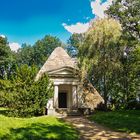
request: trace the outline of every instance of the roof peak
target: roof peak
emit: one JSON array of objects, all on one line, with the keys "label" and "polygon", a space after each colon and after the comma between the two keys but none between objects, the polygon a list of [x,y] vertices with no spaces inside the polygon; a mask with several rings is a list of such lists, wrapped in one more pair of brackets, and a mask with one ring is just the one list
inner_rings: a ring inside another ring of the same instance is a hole
[{"label": "roof peak", "polygon": [[56,47],[58,48],[55,48],[51,54],[46,62],[50,60],[51,59],[65,59],[63,60],[68,59],[72,59],[64,49],[65,48],[60,47]]},{"label": "roof peak", "polygon": [[66,67],[72,68],[76,69],[77,68],[76,65],[73,60],[64,49],[65,48],[59,47],[55,48],[54,50],[49,57],[39,72],[37,76],[40,75],[41,75],[46,72],[55,71],[53,70],[60,69]]}]

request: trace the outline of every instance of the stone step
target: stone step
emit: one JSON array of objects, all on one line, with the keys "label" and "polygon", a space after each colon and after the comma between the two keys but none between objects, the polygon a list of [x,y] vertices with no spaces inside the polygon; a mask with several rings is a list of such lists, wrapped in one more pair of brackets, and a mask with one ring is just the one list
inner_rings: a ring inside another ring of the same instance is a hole
[{"label": "stone step", "polygon": [[57,109],[56,112],[63,115],[70,116],[80,116],[81,114],[78,110],[74,109]]},{"label": "stone step", "polygon": [[71,112],[66,115],[71,116],[81,116],[81,114],[79,113],[75,113]]}]

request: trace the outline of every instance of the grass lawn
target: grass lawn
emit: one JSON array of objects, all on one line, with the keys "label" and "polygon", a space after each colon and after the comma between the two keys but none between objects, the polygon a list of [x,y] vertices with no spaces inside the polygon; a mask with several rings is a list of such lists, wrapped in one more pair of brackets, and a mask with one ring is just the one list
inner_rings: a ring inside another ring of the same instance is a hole
[{"label": "grass lawn", "polygon": [[104,112],[97,112],[89,118],[91,120],[97,122],[97,123],[112,129],[113,130],[118,131],[131,133],[132,132],[136,133],[140,133],[140,111],[130,110],[128,111],[120,111]]},{"label": "grass lawn", "polygon": [[[54,117],[47,117],[47,116],[28,118],[21,118],[7,117],[3,115],[0,115],[0,136],[0,140],[77,140],[78,138],[78,134],[75,129],[74,129],[68,124],[67,124],[61,120]],[[4,111],[4,109],[0,109],[0,114]]]}]

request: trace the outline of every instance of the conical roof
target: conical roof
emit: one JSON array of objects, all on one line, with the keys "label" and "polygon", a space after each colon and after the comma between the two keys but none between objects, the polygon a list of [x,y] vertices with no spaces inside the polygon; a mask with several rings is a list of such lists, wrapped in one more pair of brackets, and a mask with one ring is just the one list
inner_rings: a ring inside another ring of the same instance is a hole
[{"label": "conical roof", "polygon": [[59,69],[65,67],[76,68],[76,65],[74,61],[73,60],[62,47],[57,47],[51,54],[48,59],[40,70],[39,73],[38,73],[36,78],[38,79],[43,73],[48,72]]}]

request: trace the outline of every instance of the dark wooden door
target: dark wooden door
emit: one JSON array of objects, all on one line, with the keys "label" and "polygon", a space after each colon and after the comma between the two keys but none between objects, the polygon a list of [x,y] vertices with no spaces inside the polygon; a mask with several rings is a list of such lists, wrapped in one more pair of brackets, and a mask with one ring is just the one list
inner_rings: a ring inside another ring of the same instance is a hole
[{"label": "dark wooden door", "polygon": [[60,92],[58,97],[59,107],[60,108],[67,108],[67,93],[61,92]]}]

